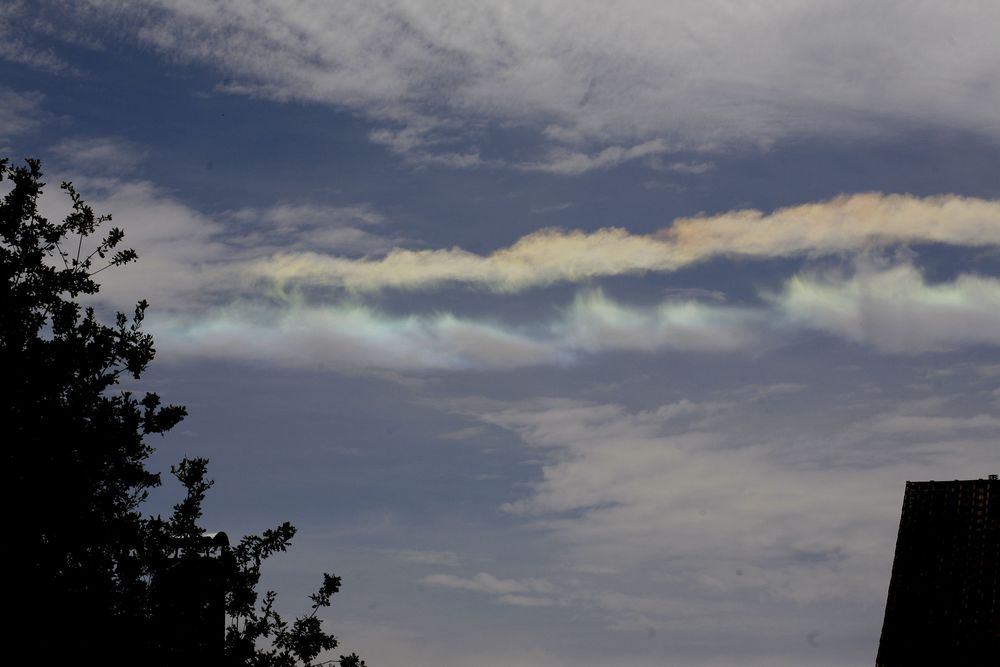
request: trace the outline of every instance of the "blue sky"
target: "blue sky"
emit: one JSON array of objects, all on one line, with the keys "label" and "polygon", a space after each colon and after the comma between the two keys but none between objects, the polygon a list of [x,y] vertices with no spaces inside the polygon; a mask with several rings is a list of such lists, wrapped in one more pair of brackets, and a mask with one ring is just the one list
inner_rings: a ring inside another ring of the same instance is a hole
[{"label": "blue sky", "polygon": [[[159,357],[143,385],[189,408],[190,417],[159,443],[154,463],[164,469],[183,455],[209,456],[215,480],[205,521],[236,536],[288,519],[301,529],[293,550],[275,560],[269,576],[290,613],[326,570],[345,577],[328,621],[347,647],[379,665],[855,665],[874,660],[905,480],[983,477],[996,471],[1000,438],[1000,54],[996,3],[830,2],[299,2],[159,0],[56,2],[4,2],[0,20],[0,147],[6,156],[43,158],[50,186],[45,208],[54,218],[67,207],[53,185],[69,178],[98,211],[110,212],[141,260],[105,279],[100,306],[119,309],[147,297]],[[168,507],[176,489],[167,484],[150,507]]]}]

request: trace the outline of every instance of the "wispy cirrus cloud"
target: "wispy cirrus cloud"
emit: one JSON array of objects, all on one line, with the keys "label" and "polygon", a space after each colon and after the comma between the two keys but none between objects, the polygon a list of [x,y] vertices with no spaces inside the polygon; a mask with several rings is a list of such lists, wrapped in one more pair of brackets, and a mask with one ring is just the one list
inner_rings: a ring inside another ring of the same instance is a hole
[{"label": "wispy cirrus cloud", "polygon": [[561,281],[575,282],[610,276],[648,272],[670,272],[713,257],[730,256],[761,258],[816,256],[856,251],[872,246],[905,243],[936,243],[982,247],[1000,245],[1000,201],[950,195],[927,197],[865,193],[779,209],[769,213],[751,209],[676,220],[671,226],[653,235],[637,235],[620,228],[605,228],[594,232],[543,230],[524,236],[513,245],[484,256],[458,248],[429,250],[394,249],[380,259],[355,259],[312,253],[282,253],[243,267],[246,275],[286,283],[334,286],[356,291],[373,291],[381,289],[428,289],[450,282],[474,285],[501,292],[513,292]]},{"label": "wispy cirrus cloud", "polygon": [[[891,398],[880,404],[845,404],[819,390],[806,404],[786,405],[784,396],[763,394],[751,402],[727,399],[724,392],[709,401],[682,400],[646,410],[630,410],[618,404],[539,396],[512,402],[469,397],[450,401],[450,409],[475,421],[514,432],[532,453],[542,452],[541,473],[519,498],[502,508],[548,532],[565,550],[559,557],[584,572],[615,574],[629,580],[643,579],[645,595],[577,589],[572,604],[597,604],[631,627],[688,627],[694,632],[710,617],[713,628],[727,626],[727,617],[743,618],[743,608],[786,616],[788,600],[805,614],[844,598],[881,600],[882,588],[871,584],[884,580],[897,520],[897,488],[886,488],[885,479],[908,479],[948,465],[949,456],[962,451],[960,467],[967,472],[990,461],[1000,420],[981,414],[965,425],[949,401],[909,402]],[[900,423],[919,414],[936,425],[914,443],[910,424]],[[838,406],[834,424],[818,417],[833,405]],[[773,417],[762,421],[754,415],[766,407]],[[781,431],[790,423],[797,425],[792,434]]]},{"label": "wispy cirrus cloud", "polygon": [[404,549],[400,550],[389,551],[388,554],[397,560],[410,563],[433,566],[457,566],[461,564],[465,558],[462,554],[451,551],[432,551],[422,550]]},{"label": "wispy cirrus cloud", "polygon": [[105,174],[120,175],[133,171],[146,157],[147,149],[139,144],[120,137],[111,136],[78,138],[65,138],[48,149],[62,169],[90,175]]},{"label": "wispy cirrus cloud", "polygon": [[37,17],[29,15],[27,3],[15,0],[4,4],[3,11],[0,15],[0,58],[38,70],[55,74],[78,75],[80,71],[49,48],[39,48],[33,44],[34,40],[32,33],[44,32],[49,25]]},{"label": "wispy cirrus cloud", "polygon": [[366,204],[338,206],[296,203],[281,204],[260,208],[246,207],[220,214],[221,222],[227,226],[227,242],[259,255],[269,254],[279,250],[285,252],[291,249],[310,250],[322,249],[328,252],[359,256],[384,253],[407,242],[398,235],[387,231],[385,217]]},{"label": "wispy cirrus cloud", "polygon": [[[208,63],[229,80],[223,88],[231,93],[327,103],[362,113],[395,135],[420,134],[422,139],[402,141],[378,135],[399,152],[428,157],[436,129],[447,118],[452,138],[487,121],[533,128],[546,140],[537,168],[570,174],[619,163],[630,150],[656,140],[695,150],[735,144],[755,146],[800,136],[854,137],[916,124],[958,128],[998,138],[1000,90],[993,81],[1000,54],[992,29],[998,17],[996,3],[982,1],[947,7],[894,0],[880,3],[878,12],[861,11],[852,3],[831,5],[789,0],[760,7],[718,2],[632,2],[627,13],[590,0],[509,3],[483,2],[328,2],[271,3],[264,0],[221,0],[201,4],[178,0],[89,0],[87,18],[99,16],[172,57]],[[473,149],[447,150],[455,167],[481,164]]]},{"label": "wispy cirrus cloud", "polygon": [[527,607],[545,607],[559,604],[558,600],[551,595],[557,592],[556,586],[543,579],[502,579],[488,573],[482,572],[468,578],[446,574],[433,574],[418,580],[421,585],[455,589],[492,595],[497,603],[514,606]]},{"label": "wispy cirrus cloud", "polygon": [[670,148],[661,140],[655,139],[631,146],[609,146],[593,154],[589,154],[564,148],[553,149],[549,154],[539,161],[519,164],[518,168],[527,171],[536,171],[559,175],[576,175],[595,170],[608,169],[636,159],[658,155],[667,152]]},{"label": "wispy cirrus cloud", "polygon": [[509,594],[552,593],[556,590],[555,586],[549,582],[541,579],[528,579],[524,580],[502,579],[488,573],[478,573],[472,577],[466,578],[448,574],[435,574],[424,577],[419,581],[426,585],[502,595]]},{"label": "wispy cirrus cloud", "polygon": [[3,144],[19,135],[36,128],[50,116],[44,111],[41,104],[44,96],[40,93],[32,91],[18,91],[0,85],[0,149],[6,151],[11,150]]}]

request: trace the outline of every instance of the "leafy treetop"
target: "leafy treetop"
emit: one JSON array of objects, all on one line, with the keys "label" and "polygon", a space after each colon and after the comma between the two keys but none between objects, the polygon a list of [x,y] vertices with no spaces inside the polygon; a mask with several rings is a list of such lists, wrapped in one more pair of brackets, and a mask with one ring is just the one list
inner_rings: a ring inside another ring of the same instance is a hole
[{"label": "leafy treetop", "polygon": [[[13,618],[10,634],[39,659],[81,657],[109,665],[142,662],[172,664],[178,637],[165,636],[161,583],[180,562],[202,558],[195,545],[205,532],[198,524],[209,487],[206,459],[186,459],[171,470],[187,491],[169,518],[146,517],[139,511],[150,490],[160,484],[160,476],[145,467],[152,450],[145,437],[167,432],[187,415],[183,406],[162,405],[158,394],[113,391],[124,374],[138,380],[155,355],[152,337],[141,329],[148,303],[140,301],[130,316],[117,312],[112,326],[100,322],[93,306],[82,307],[78,300],[98,293],[97,273],[137,260],[134,250],[120,248],[125,234],[117,227],[92,240],[110,216],[97,216],[68,182],[61,185],[71,200],[72,210],[60,223],[42,217],[38,204],[44,185],[39,161],[28,159],[24,166],[11,167],[0,158],[0,181],[10,181],[0,205],[0,420],[4,458],[2,492],[7,519]],[[226,626],[222,663],[233,665],[278,666],[308,665],[339,642],[323,630],[317,611],[329,606],[341,580],[326,573],[309,612],[289,624],[274,610],[275,593],[257,594],[263,560],[288,548],[296,529],[286,523],[258,535],[248,536],[214,560],[224,594]],[[354,654],[339,659],[341,667],[363,667],[365,663]]]}]

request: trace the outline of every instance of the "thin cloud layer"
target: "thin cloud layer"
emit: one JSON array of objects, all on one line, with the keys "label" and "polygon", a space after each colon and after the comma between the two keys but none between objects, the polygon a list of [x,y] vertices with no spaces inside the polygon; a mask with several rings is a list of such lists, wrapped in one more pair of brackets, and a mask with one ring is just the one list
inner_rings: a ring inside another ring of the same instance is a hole
[{"label": "thin cloud layer", "polygon": [[301,302],[277,306],[237,304],[199,316],[152,318],[151,325],[164,354],[232,359],[297,367],[329,367],[335,369],[404,371],[506,369],[542,365],[568,365],[600,352],[678,350],[717,353],[760,347],[766,324],[762,314],[744,309],[706,306],[691,302],[668,302],[649,309],[618,304],[596,292],[581,295],[555,320],[524,327],[442,313],[401,317],[388,315],[362,304],[312,305]]},{"label": "thin cloud layer", "polygon": [[523,334],[491,323],[464,320],[449,314],[405,317],[385,316],[364,305],[317,306],[297,305],[272,307],[235,304],[225,309],[195,318],[163,318],[150,324],[165,355],[204,356],[300,367],[331,367],[337,369],[385,369],[413,371],[439,369],[501,368],[564,362],[560,350]]},{"label": "thin cloud layer", "polygon": [[469,284],[501,292],[513,292],[561,281],[581,282],[600,277],[649,272],[670,272],[713,257],[740,256],[759,258],[815,256],[860,250],[877,244],[932,243],[983,247],[1000,245],[1000,201],[948,195],[920,198],[912,196],[868,193],[840,196],[832,200],[789,207],[766,213],[756,210],[738,210],[719,215],[679,219],[670,227],[654,235],[636,235],[619,228],[608,228],[589,233],[578,231],[543,230],[527,235],[513,245],[483,256],[458,248],[430,250],[395,249],[380,259],[351,259],[314,253],[281,253],[243,268],[247,276],[285,283],[334,286],[357,291],[373,291],[381,289],[429,289],[449,282]]},{"label": "thin cloud layer", "polygon": [[882,270],[860,269],[853,277],[801,275],[791,279],[779,293],[766,295],[761,305],[740,307],[675,299],[651,306],[634,306],[617,302],[596,291],[583,292],[553,320],[517,326],[494,320],[473,319],[450,313],[394,316],[362,304],[313,304],[298,298],[280,305],[238,303],[197,316],[155,318],[153,328],[166,354],[220,357],[296,366],[413,371],[516,368],[525,366],[573,364],[599,353],[680,351],[721,354],[760,349],[792,340],[801,331],[816,331],[897,354],[955,349],[969,345],[1000,346],[1000,279],[962,275],[950,283],[928,284],[914,266],[903,265]]},{"label": "thin cloud layer", "polygon": [[[228,78],[223,90],[238,94],[322,102],[362,112],[393,133],[407,136],[406,146],[393,141],[394,150],[476,156],[447,146],[459,129],[491,120],[533,127],[549,140],[549,148],[597,144],[590,157],[549,161],[547,170],[574,174],[621,159],[599,151],[612,145],[637,146],[657,139],[690,149],[732,144],[760,145],[796,136],[860,136],[881,129],[918,124],[958,128],[1000,138],[1000,89],[994,83],[1000,52],[993,29],[1000,17],[996,3],[986,1],[949,5],[888,0],[872,11],[869,5],[785,0],[764,5],[714,2],[631,2],[627,10],[591,0],[507,2],[406,2],[365,1],[280,3],[263,0],[140,0],[88,0],[103,16],[170,57],[208,63]],[[452,161],[455,166],[480,164],[478,158]]]}]

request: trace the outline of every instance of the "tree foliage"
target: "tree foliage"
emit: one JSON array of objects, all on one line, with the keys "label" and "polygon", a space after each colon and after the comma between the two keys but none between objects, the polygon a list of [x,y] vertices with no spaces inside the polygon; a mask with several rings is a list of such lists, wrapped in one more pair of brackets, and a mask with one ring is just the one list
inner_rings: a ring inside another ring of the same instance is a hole
[{"label": "tree foliage", "polygon": [[[2,489],[12,570],[8,610],[14,617],[8,630],[42,662],[63,658],[91,658],[103,664],[170,662],[172,637],[162,635],[164,610],[157,585],[177,563],[200,559],[202,503],[209,488],[206,459],[185,459],[171,470],[186,490],[169,518],[143,516],[139,508],[161,478],[145,466],[152,450],[147,437],[168,431],[186,416],[183,406],[163,405],[156,393],[135,394],[115,389],[124,376],[138,380],[155,355],[152,337],[141,329],[148,303],[140,301],[130,316],[117,312],[112,325],[102,323],[93,306],[84,307],[78,302],[98,293],[97,273],[137,260],[135,251],[121,247],[125,234],[118,228],[99,231],[110,216],[97,216],[68,182],[61,185],[71,200],[71,212],[59,223],[43,218],[37,205],[44,185],[38,160],[15,167],[0,159],[0,182],[8,181],[0,209],[0,417],[4,460]],[[225,595],[226,628],[224,645],[225,664],[271,666],[307,665],[339,643],[323,629],[317,614],[340,588],[340,578],[325,574],[308,613],[289,623],[276,612],[274,592],[258,595],[262,561],[288,547],[296,529],[286,523],[258,535],[247,536],[213,560]],[[355,655],[340,658],[342,667],[361,667],[365,664]]]}]

